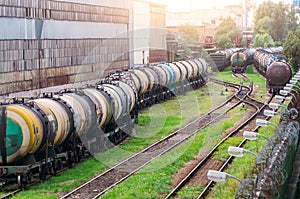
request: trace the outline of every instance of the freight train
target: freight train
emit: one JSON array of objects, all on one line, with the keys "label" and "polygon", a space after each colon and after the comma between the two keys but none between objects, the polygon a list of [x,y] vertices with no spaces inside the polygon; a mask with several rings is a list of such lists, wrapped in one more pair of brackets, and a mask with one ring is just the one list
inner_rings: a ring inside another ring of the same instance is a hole
[{"label": "freight train", "polygon": [[27,99],[14,99],[7,103],[1,103],[0,111],[0,184],[18,183],[20,187],[26,186],[37,174],[42,181],[49,175],[53,175],[64,166],[71,166],[85,156],[90,154],[94,155],[118,143],[131,133],[139,110],[146,107],[185,92],[190,89],[199,88],[207,82],[207,63],[202,58],[193,60],[170,63],[159,63],[131,69],[126,71],[117,71],[100,80],[96,85],[88,85],[82,88],[67,89],[51,93],[43,93],[39,97]]},{"label": "freight train", "polygon": [[250,65],[254,63],[254,57],[255,49],[250,48],[248,49],[242,49],[235,52],[231,57],[231,68],[233,73],[244,73],[246,70],[248,65]]},{"label": "freight train", "polygon": [[282,48],[272,48],[270,49],[258,49],[255,51],[254,58],[254,65],[258,72],[266,78],[266,85],[269,92],[270,93],[278,93],[290,79],[292,75],[292,71],[291,67],[287,61],[285,59],[282,53]]},{"label": "freight train", "polygon": [[214,53],[210,53],[209,55],[213,63],[211,63],[212,66],[216,66],[212,69],[215,71],[223,71],[226,67],[230,66],[231,62],[231,58],[234,53],[239,50],[241,50],[238,48],[232,48],[228,49],[220,50]]}]

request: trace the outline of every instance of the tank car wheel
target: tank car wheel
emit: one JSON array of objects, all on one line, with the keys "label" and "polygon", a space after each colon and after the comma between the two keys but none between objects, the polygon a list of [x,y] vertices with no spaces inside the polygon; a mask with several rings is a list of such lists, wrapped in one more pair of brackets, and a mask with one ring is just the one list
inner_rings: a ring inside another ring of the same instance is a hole
[{"label": "tank car wheel", "polygon": [[18,186],[23,189],[26,188],[26,185],[31,183],[32,179],[32,173],[30,172],[26,174],[21,176],[21,186]]},{"label": "tank car wheel", "polygon": [[68,157],[67,166],[70,168],[74,166],[74,153],[69,151],[68,153]]},{"label": "tank car wheel", "polygon": [[47,172],[45,166],[46,165],[42,165],[40,168],[39,175],[40,180],[42,180],[42,181],[46,180]]},{"label": "tank car wheel", "polygon": [[57,168],[56,161],[53,161],[51,165],[49,167],[49,171],[52,176],[55,176],[57,173]]},{"label": "tank car wheel", "polygon": [[55,159],[55,164],[56,170],[58,170],[62,169],[63,165],[62,164],[62,160],[58,159],[56,161]]},{"label": "tank car wheel", "polygon": [[73,161],[74,163],[78,163],[79,161],[79,153],[77,149],[76,151],[74,151]]},{"label": "tank car wheel", "polygon": [[24,189],[27,183],[26,180],[27,180],[26,177],[27,176],[19,175],[17,177],[17,182],[18,186],[20,189]]},{"label": "tank car wheel", "polygon": [[20,175],[18,175],[17,178],[17,183],[19,188],[22,188],[23,184],[22,180],[22,176]]},{"label": "tank car wheel", "polygon": [[80,161],[84,158],[86,157],[86,150],[83,148],[82,147],[80,154],[81,154],[80,157]]}]

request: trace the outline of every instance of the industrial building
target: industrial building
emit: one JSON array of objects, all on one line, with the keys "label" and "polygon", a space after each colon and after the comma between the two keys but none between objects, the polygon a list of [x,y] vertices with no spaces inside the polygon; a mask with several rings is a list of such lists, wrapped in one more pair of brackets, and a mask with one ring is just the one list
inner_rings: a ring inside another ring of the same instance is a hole
[{"label": "industrial building", "polygon": [[166,32],[165,33],[166,24],[166,5],[148,2],[140,0],[134,0],[134,36],[134,64],[146,64],[150,63],[157,62],[167,61]]},{"label": "industrial building", "polygon": [[201,9],[193,10],[189,12],[167,12],[167,28],[176,32],[180,26],[187,25],[191,25],[197,27],[199,35],[198,41],[195,41],[203,44],[207,43],[212,43],[215,35],[217,31],[217,28],[223,19],[230,17],[235,21],[238,27],[243,28],[243,23],[244,23],[242,14],[243,14],[242,6],[229,6],[223,9]]},{"label": "industrial building", "polygon": [[155,62],[167,61],[167,49],[165,28],[166,24],[166,5],[137,0],[122,1],[118,0],[99,1],[95,0],[61,0],[57,1],[49,0],[35,1],[37,0],[19,1],[3,0],[0,6],[0,25],[2,29],[0,36],[0,94],[4,95],[17,92],[33,90],[61,85],[72,85],[76,83],[86,83],[98,79],[117,69],[127,69],[137,64],[144,64]]},{"label": "industrial building", "polygon": [[129,53],[133,45],[132,39],[128,36],[128,32],[133,30],[133,1],[109,0],[105,1],[89,0],[65,0],[61,1],[45,0],[38,1],[34,0],[22,1],[3,0],[0,6],[0,24],[1,28],[0,37],[0,94],[31,90],[65,84],[72,84],[76,82],[87,82],[98,78],[114,70],[122,68],[127,69],[130,65],[132,60]]}]

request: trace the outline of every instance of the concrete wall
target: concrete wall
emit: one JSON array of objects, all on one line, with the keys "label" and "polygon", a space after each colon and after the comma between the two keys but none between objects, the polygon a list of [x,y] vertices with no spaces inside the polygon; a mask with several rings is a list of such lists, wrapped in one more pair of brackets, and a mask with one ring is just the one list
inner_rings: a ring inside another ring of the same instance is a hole
[{"label": "concrete wall", "polygon": [[97,79],[116,69],[125,69],[130,67],[132,56],[130,52],[133,47],[133,42],[130,38],[128,32],[132,31],[133,25],[133,1],[111,0],[102,1],[96,0],[61,0],[57,1],[47,0],[29,0],[25,1],[2,1],[0,8],[0,94],[6,94],[14,92],[24,91],[66,84],[73,84],[76,82],[85,82]]},{"label": "concrete wall", "polygon": [[146,64],[150,63],[155,62],[167,61],[166,46],[166,34],[165,30],[166,26],[166,6],[164,5],[151,3],[140,0],[135,0],[134,3],[134,64]]},{"label": "concrete wall", "polygon": [[151,4],[150,11],[151,15],[150,22],[150,26],[152,27],[150,41],[151,47],[150,45],[149,59],[150,63],[157,62],[163,62],[167,61],[167,50],[166,33],[167,35],[166,26],[166,7],[158,4]]},{"label": "concrete wall", "polygon": [[145,64],[149,62],[149,58],[150,32],[150,3],[141,1],[134,0],[134,32],[133,31],[134,38],[134,64]]}]

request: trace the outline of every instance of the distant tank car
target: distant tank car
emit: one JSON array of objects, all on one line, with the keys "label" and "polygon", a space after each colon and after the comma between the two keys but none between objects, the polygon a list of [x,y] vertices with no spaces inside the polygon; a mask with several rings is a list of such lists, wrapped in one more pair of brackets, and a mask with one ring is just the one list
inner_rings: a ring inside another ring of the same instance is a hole
[{"label": "distant tank car", "polygon": [[291,67],[287,61],[285,60],[281,50],[275,51],[273,47],[273,51],[272,49],[265,50],[267,49],[257,49],[254,55],[254,65],[257,70],[261,74],[266,78],[268,91],[271,93],[278,93],[290,79],[292,75],[292,71]]},{"label": "distant tank car", "polygon": [[15,99],[11,102],[1,104],[0,110],[0,183],[17,183],[21,186],[25,186],[30,180],[34,174],[38,174],[43,181],[48,174],[54,174],[65,165],[71,165],[77,162],[88,153],[95,154],[118,143],[131,133],[138,114],[138,110],[170,98],[172,96],[183,93],[194,88],[198,88],[207,82],[207,69],[208,65],[204,59],[189,60],[171,63],[159,63],[131,69],[127,71],[117,71],[100,80],[96,85],[88,85],[83,88],[68,89],[51,93],[45,93],[36,98],[24,99]]},{"label": "distant tank car", "polygon": [[233,73],[244,73],[246,70],[248,65],[253,64],[254,55],[255,51],[255,49],[243,49],[236,51],[231,57],[231,68]]},{"label": "distant tank car", "polygon": [[212,68],[214,69],[212,70],[219,71],[223,71],[226,67],[230,66],[231,62],[231,58],[234,53],[239,50],[241,50],[238,48],[232,48],[228,49],[220,50],[214,53],[210,53],[209,55],[212,63],[209,63],[213,66],[216,66]]}]

